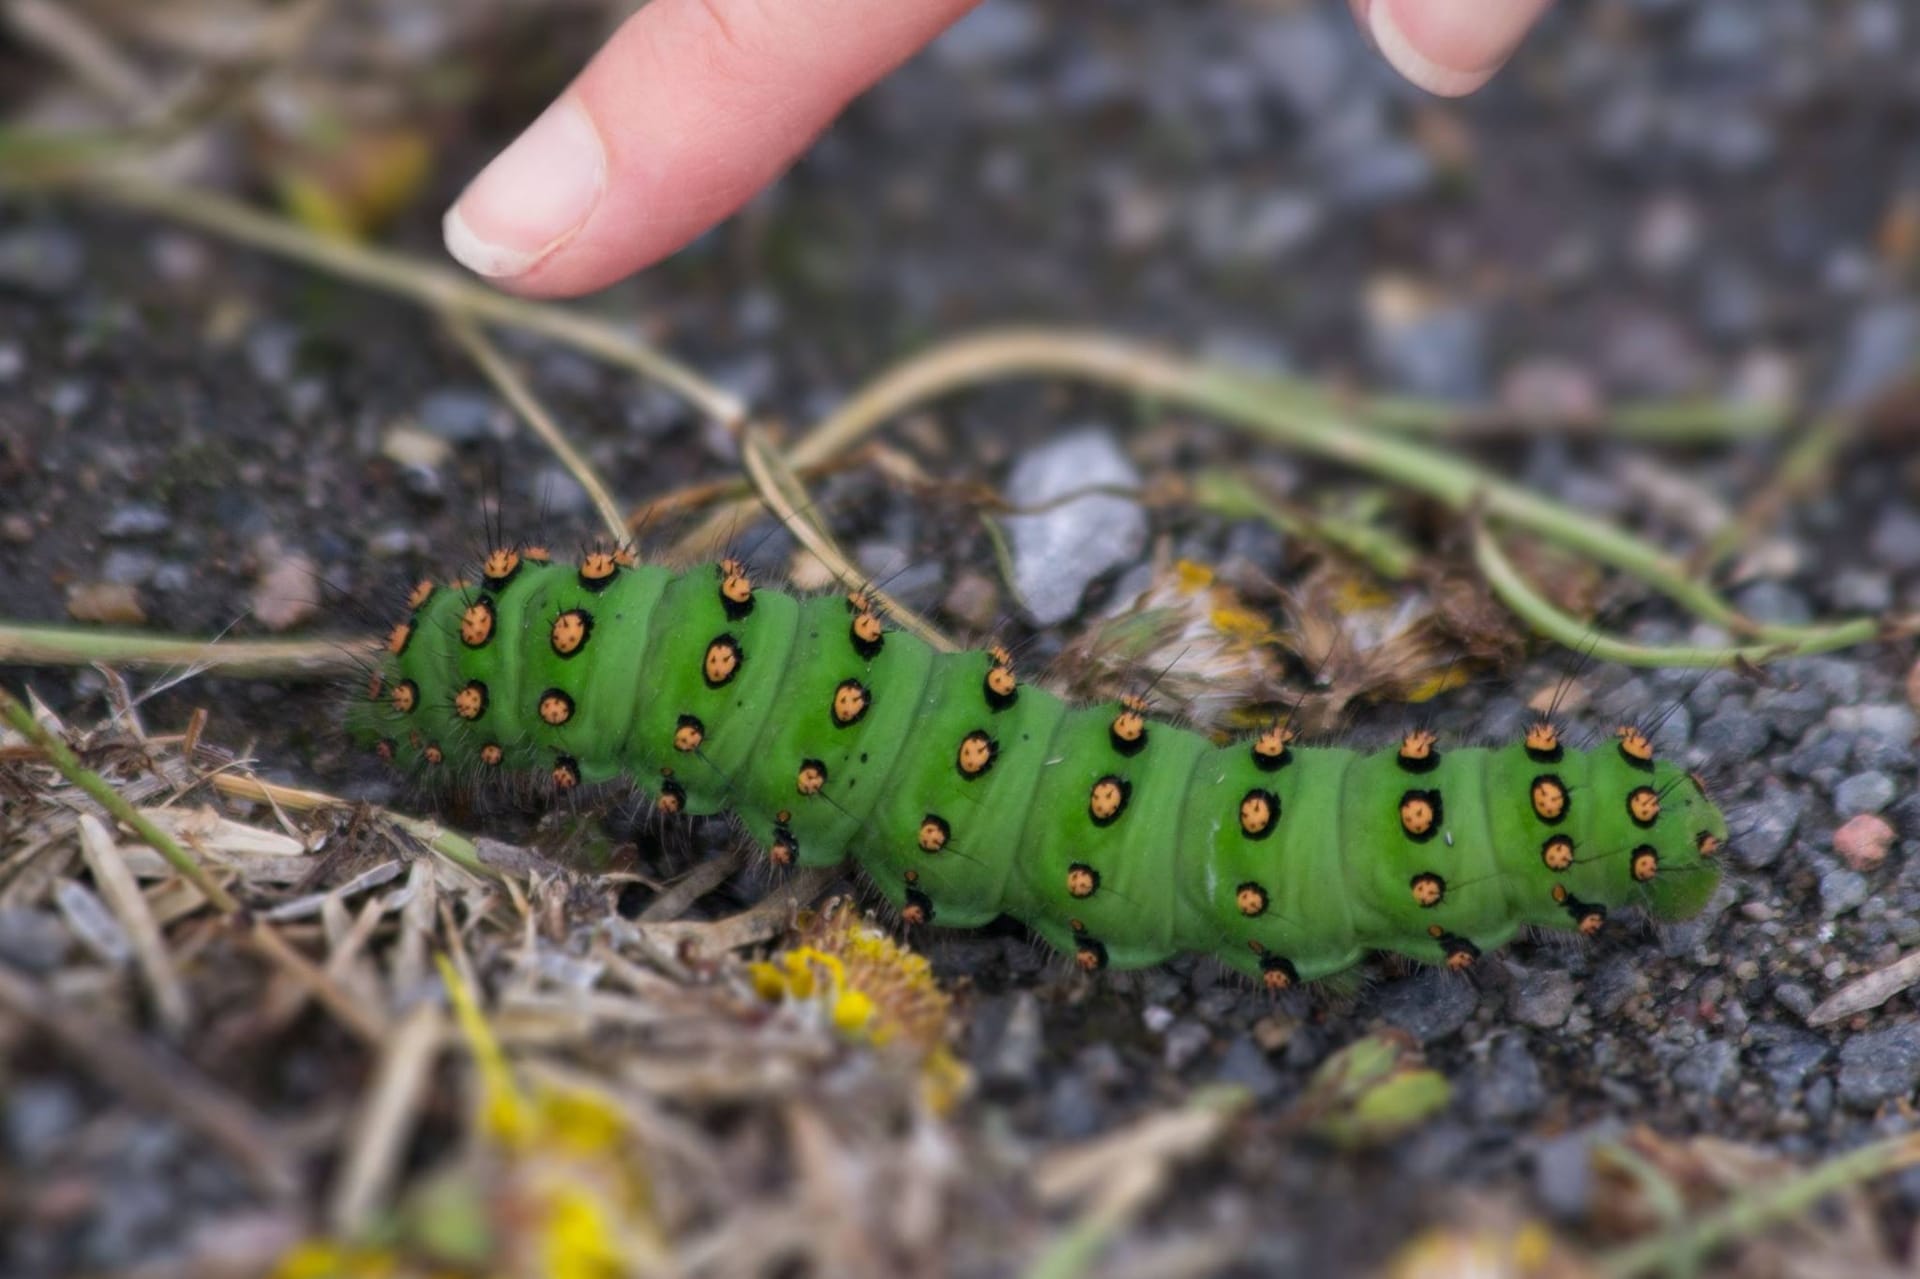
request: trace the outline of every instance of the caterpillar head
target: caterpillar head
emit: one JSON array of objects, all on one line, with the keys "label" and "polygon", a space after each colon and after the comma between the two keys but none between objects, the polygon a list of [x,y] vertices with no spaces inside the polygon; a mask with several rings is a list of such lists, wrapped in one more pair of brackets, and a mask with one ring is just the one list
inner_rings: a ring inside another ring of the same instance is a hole
[{"label": "caterpillar head", "polygon": [[1727,839],[1726,818],[1708,796],[1699,778],[1664,760],[1656,764],[1647,785],[1648,795],[1637,791],[1627,797],[1628,812],[1647,813],[1651,802],[1658,814],[1647,827],[1645,842],[1635,847],[1626,871],[1640,883],[1647,911],[1659,920],[1676,920],[1692,917],[1703,909],[1718,885]]}]

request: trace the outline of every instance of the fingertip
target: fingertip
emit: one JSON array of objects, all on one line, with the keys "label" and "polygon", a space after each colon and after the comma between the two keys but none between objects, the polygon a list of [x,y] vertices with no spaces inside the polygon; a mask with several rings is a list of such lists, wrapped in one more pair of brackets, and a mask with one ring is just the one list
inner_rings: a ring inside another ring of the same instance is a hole
[{"label": "fingertip", "polygon": [[495,282],[510,283],[527,275],[577,235],[598,209],[607,188],[606,152],[597,127],[571,92],[558,99],[476,177],[443,217],[443,236],[448,253],[470,270]]},{"label": "fingertip", "polygon": [[1546,8],[1550,0],[1373,0],[1365,6],[1366,27],[1381,54],[1403,77],[1419,87],[1440,96],[1463,96],[1485,85],[1516,50],[1522,39]]}]

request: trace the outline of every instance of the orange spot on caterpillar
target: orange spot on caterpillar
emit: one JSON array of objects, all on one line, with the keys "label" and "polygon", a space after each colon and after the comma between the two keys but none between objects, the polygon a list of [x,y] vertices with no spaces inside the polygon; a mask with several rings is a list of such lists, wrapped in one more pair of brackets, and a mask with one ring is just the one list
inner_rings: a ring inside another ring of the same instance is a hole
[{"label": "orange spot on caterpillar", "polygon": [[1633,790],[1627,797],[1626,806],[1630,818],[1640,827],[1652,826],[1657,819],[1661,810],[1659,793],[1650,787],[1640,787]]},{"label": "orange spot on caterpillar", "polygon": [[1530,787],[1530,803],[1537,817],[1542,821],[1553,822],[1561,820],[1565,815],[1569,806],[1568,794],[1564,785],[1557,776],[1541,775],[1533,780]]},{"label": "orange spot on caterpillar", "polygon": [[1084,899],[1091,896],[1098,889],[1100,877],[1095,869],[1083,863],[1073,863],[1068,870],[1066,878],[1066,887],[1070,896],[1077,899]]},{"label": "orange spot on caterpillar", "polygon": [[1720,848],[1720,841],[1714,834],[1708,831],[1702,831],[1697,833],[1695,841],[1697,850],[1702,856],[1711,857],[1716,855]]},{"label": "orange spot on caterpillar", "polygon": [[1555,835],[1548,838],[1542,846],[1541,855],[1543,863],[1551,870],[1557,872],[1566,871],[1575,861],[1575,849],[1572,840],[1564,835]]},{"label": "orange spot on caterpillar", "polygon": [[495,610],[492,600],[483,596],[467,606],[463,612],[460,627],[460,637],[463,644],[470,648],[482,648],[491,638],[495,629]]},{"label": "orange spot on caterpillar", "polygon": [[1240,827],[1244,835],[1250,838],[1264,838],[1270,833],[1280,812],[1280,800],[1273,792],[1262,789],[1254,789],[1247,792],[1240,802],[1238,814]]},{"label": "orange spot on caterpillar", "polygon": [[796,776],[796,791],[803,796],[812,796],[818,794],[828,780],[827,769],[823,762],[815,759],[808,759],[803,762]]},{"label": "orange spot on caterpillar", "polygon": [[1402,762],[1417,763],[1430,761],[1435,755],[1434,748],[1437,743],[1437,735],[1429,730],[1421,729],[1410,731],[1404,736],[1398,752],[1398,757]]},{"label": "orange spot on caterpillar", "polygon": [[1410,791],[1403,794],[1398,806],[1399,819],[1405,834],[1421,840],[1432,835],[1439,819],[1439,802],[1437,793],[1430,791]]},{"label": "orange spot on caterpillar", "polygon": [[930,923],[934,917],[934,908],[930,898],[924,893],[910,888],[906,894],[906,903],[901,912],[902,920],[907,924],[917,926]]},{"label": "orange spot on caterpillar", "polygon": [[924,817],[917,834],[917,843],[922,851],[930,853],[940,852],[950,840],[951,829],[949,823],[938,815],[929,813]]},{"label": "orange spot on caterpillar", "polygon": [[422,752],[426,763],[431,766],[437,766],[443,762],[444,754],[440,746],[436,743],[429,743]]},{"label": "orange spot on caterpillar", "polygon": [[871,694],[859,680],[843,680],[836,688],[832,701],[831,712],[834,723],[841,727],[847,727],[861,719],[866,713],[871,703]]},{"label": "orange spot on caterpillar", "polygon": [[1525,748],[1531,757],[1539,761],[1551,761],[1559,759],[1562,753],[1558,732],[1552,723],[1542,720],[1530,724],[1524,739]]},{"label": "orange spot on caterpillar", "polygon": [[1095,782],[1089,794],[1088,811],[1095,824],[1104,826],[1114,821],[1120,816],[1126,805],[1130,788],[1124,780],[1114,775],[1107,775]]},{"label": "orange spot on caterpillar", "polygon": [[1440,904],[1445,895],[1445,883],[1441,876],[1430,872],[1423,872],[1412,877],[1410,884],[1411,895],[1416,903],[1423,908],[1431,908]]},{"label": "orange spot on caterpillar", "polygon": [[1012,654],[1004,645],[994,644],[987,650],[990,664],[983,680],[983,690],[986,702],[991,710],[999,712],[1015,703],[1018,693],[1018,681],[1013,666]]},{"label": "orange spot on caterpillar", "polygon": [[1574,920],[1577,931],[1584,936],[1591,937],[1597,934],[1605,924],[1606,912],[1604,906],[1585,903],[1574,897],[1563,885],[1555,884],[1552,891],[1553,900],[1564,907],[1570,917]]},{"label": "orange spot on caterpillar", "polygon": [[970,779],[984,774],[991,765],[997,753],[997,745],[985,731],[977,729],[970,732],[962,739],[957,754],[956,762],[961,775]]},{"label": "orange spot on caterpillar", "polygon": [[521,556],[516,550],[506,547],[498,547],[489,551],[482,562],[481,574],[489,590],[497,592],[503,589],[518,571],[521,563]]},{"label": "orange spot on caterpillar", "polygon": [[615,577],[619,566],[613,555],[600,549],[588,553],[583,557],[578,569],[578,578],[582,586],[589,590],[600,591]]},{"label": "orange spot on caterpillar", "polygon": [[384,762],[392,762],[396,754],[397,744],[390,738],[382,738],[375,745],[375,755]]},{"label": "orange spot on caterpillar", "polygon": [[586,610],[572,609],[560,613],[555,619],[550,629],[550,646],[555,653],[563,658],[573,656],[585,645],[591,632],[592,618]]},{"label": "orange spot on caterpillar", "polygon": [[544,565],[551,561],[551,553],[547,547],[538,544],[525,547],[522,553],[526,560],[533,563]]},{"label": "orange spot on caterpillar", "polygon": [[1659,860],[1657,851],[1650,846],[1642,845],[1634,850],[1631,859],[1630,870],[1632,877],[1636,882],[1645,883],[1652,881],[1658,874]]},{"label": "orange spot on caterpillar", "polygon": [[773,842],[768,849],[769,860],[775,865],[783,868],[792,865],[798,854],[797,842],[791,831],[777,826]]},{"label": "orange spot on caterpillar", "polygon": [[1148,724],[1145,717],[1146,705],[1143,699],[1131,695],[1122,698],[1121,707],[1110,724],[1110,740],[1115,750],[1123,755],[1132,756],[1145,746],[1148,733]]},{"label": "orange spot on caterpillar", "polygon": [[871,611],[864,611],[854,615],[849,626],[850,641],[857,654],[865,660],[871,660],[883,649],[885,635],[884,626],[878,614]]},{"label": "orange spot on caterpillar", "polygon": [[418,687],[412,680],[404,680],[392,688],[390,699],[393,709],[402,714],[410,714],[418,704]]},{"label": "orange spot on caterpillar", "polygon": [[1297,984],[1299,979],[1296,967],[1289,961],[1277,955],[1263,955],[1260,961],[1262,973],[1262,985],[1269,992],[1277,993],[1291,988]]},{"label": "orange spot on caterpillar", "polygon": [[656,811],[665,814],[678,814],[684,810],[686,802],[686,793],[684,787],[672,779],[670,774],[671,770],[663,770],[663,778],[654,806]]},{"label": "orange spot on caterpillar", "polygon": [[698,749],[704,741],[704,726],[698,718],[690,715],[681,715],[678,720],[673,738],[674,749],[683,752],[691,752]]},{"label": "orange spot on caterpillar", "polygon": [[1296,737],[1291,729],[1276,723],[1257,736],[1252,742],[1251,751],[1254,763],[1264,771],[1272,771],[1282,766],[1288,760],[1288,747]]},{"label": "orange spot on caterpillar", "polygon": [[550,688],[541,695],[537,708],[539,716],[544,723],[556,727],[563,725],[572,718],[574,711],[574,703],[572,698],[562,690],[555,688]]},{"label": "orange spot on caterpillar", "polygon": [[630,568],[637,567],[638,563],[637,555],[631,547],[618,547],[612,554],[613,561],[621,567]]},{"label": "orange spot on caterpillar", "polygon": [[411,589],[407,597],[407,607],[411,610],[417,610],[423,606],[432,595],[436,588],[431,579],[421,579]]},{"label": "orange spot on caterpillar", "polygon": [[1108,954],[1103,944],[1091,938],[1081,937],[1076,942],[1076,963],[1081,971],[1089,973],[1104,969],[1108,963]]},{"label": "orange spot on caterpillar", "polygon": [[393,626],[388,637],[387,646],[389,653],[398,656],[405,652],[410,643],[414,629],[408,622],[400,622]]},{"label": "orange spot on caterpillar", "polygon": [[751,612],[754,600],[753,584],[745,566],[739,559],[729,557],[720,562],[717,569],[720,578],[719,595],[724,610],[730,620],[738,620]]},{"label": "orange spot on caterpillar", "polygon": [[467,721],[477,720],[485,712],[488,702],[488,693],[486,685],[480,681],[474,680],[469,682],[455,694],[454,705],[457,715]]},{"label": "orange spot on caterpillar", "polygon": [[1240,884],[1236,889],[1235,900],[1236,906],[1240,914],[1249,918],[1257,917],[1264,914],[1268,908],[1270,901],[1269,895],[1262,885],[1249,881]]},{"label": "orange spot on caterpillar", "polygon": [[482,746],[479,756],[484,765],[497,766],[502,762],[504,755],[502,747],[496,743],[491,742]]},{"label": "orange spot on caterpillar", "polygon": [[733,678],[742,663],[744,654],[740,646],[731,634],[723,634],[710,641],[703,658],[703,674],[708,687],[719,688]]},{"label": "orange spot on caterpillar", "polygon": [[1652,762],[1654,755],[1653,744],[1641,729],[1633,725],[1622,725],[1616,729],[1621,754],[1630,762],[1643,764]]}]

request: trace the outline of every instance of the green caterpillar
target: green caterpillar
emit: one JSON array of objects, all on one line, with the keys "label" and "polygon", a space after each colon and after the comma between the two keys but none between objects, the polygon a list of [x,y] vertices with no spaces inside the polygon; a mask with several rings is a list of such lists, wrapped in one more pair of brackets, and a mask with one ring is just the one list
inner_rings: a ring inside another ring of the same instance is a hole
[{"label": "green caterpillar", "polygon": [[1018,680],[1005,648],[948,654],[886,626],[865,593],[805,599],[756,587],[737,560],[680,571],[640,563],[627,551],[595,551],[566,566],[534,548],[492,550],[474,583],[419,584],[351,726],[386,758],[420,773],[548,775],[559,789],[625,777],[651,789],[662,812],[737,814],[776,865],[832,865],[851,855],[908,923],[970,927],[1010,914],[1088,970],[1155,965],[1180,952],[1208,953],[1275,990],[1342,972],[1376,949],[1461,969],[1526,925],[1596,932],[1611,909],[1636,905],[1662,921],[1697,914],[1714,890],[1726,823],[1694,777],[1655,756],[1646,733],[1627,727],[1606,748],[1574,749],[1544,720],[1508,747],[1446,749],[1424,730],[1383,751],[1296,747],[1283,724],[1229,746],[1152,717],[1140,698],[1076,708]]}]

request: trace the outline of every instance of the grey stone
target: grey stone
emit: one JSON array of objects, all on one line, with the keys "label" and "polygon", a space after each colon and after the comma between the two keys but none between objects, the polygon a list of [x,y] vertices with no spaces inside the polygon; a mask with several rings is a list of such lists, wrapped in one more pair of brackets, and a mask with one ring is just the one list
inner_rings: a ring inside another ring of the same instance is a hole
[{"label": "grey stone", "polygon": [[1602,963],[1584,985],[1584,993],[1588,1004],[1601,1019],[1617,1016],[1628,1002],[1647,992],[1647,980],[1641,962],[1622,956],[1616,956]]},{"label": "grey stone", "polygon": [[1054,1080],[1047,1093],[1046,1116],[1049,1129],[1053,1135],[1070,1139],[1089,1138],[1104,1126],[1105,1117],[1098,1095],[1087,1079],[1077,1072],[1067,1072]]},{"label": "grey stone", "polygon": [[1739,1048],[1725,1040],[1713,1039],[1690,1049],[1672,1068],[1672,1077],[1677,1087],[1684,1091],[1709,1096],[1721,1096],[1731,1091],[1739,1078]]},{"label": "grey stone", "polygon": [[1810,727],[1821,720],[1829,706],[1829,699],[1818,690],[1810,687],[1757,692],[1753,699],[1754,710],[1764,717],[1776,733],[1789,741],[1796,740]]},{"label": "grey stone", "polygon": [[504,408],[491,393],[480,390],[448,388],[431,392],[421,400],[417,413],[419,425],[432,434],[453,443],[473,443],[489,439],[502,440],[512,435],[512,422]]},{"label": "grey stone", "polygon": [[1040,14],[1024,0],[988,0],[952,26],[928,48],[934,61],[955,70],[981,71],[1011,63],[1036,50],[1046,35],[1045,25]]},{"label": "grey stone", "polygon": [[[986,1054],[984,1074],[991,1083],[1013,1086],[1030,1084],[1041,1053],[1042,1019],[1038,1003],[1032,992],[1022,991],[1014,997],[1001,1017],[984,1019],[980,1027],[990,1034],[998,1033]],[[993,1020],[999,1021],[997,1027],[987,1024]]]},{"label": "grey stone", "polygon": [[1838,1096],[1842,1104],[1858,1109],[1872,1109],[1885,1102],[1910,1094],[1920,1082],[1920,1021],[1910,1020],[1903,1023],[1854,1035],[1841,1045],[1839,1056]]},{"label": "grey stone", "polygon": [[1840,570],[1832,579],[1829,595],[1835,610],[1846,612],[1879,614],[1891,608],[1894,602],[1894,584],[1887,574],[1855,567]]},{"label": "grey stone", "polygon": [[1870,703],[1868,704],[1835,706],[1826,715],[1827,723],[1837,731],[1852,733],[1877,735],[1909,743],[1920,730],[1920,718],[1910,707],[1897,703]]},{"label": "grey stone", "polygon": [[1222,1058],[1215,1075],[1217,1082],[1246,1088],[1255,1101],[1268,1101],[1279,1095],[1282,1087],[1282,1079],[1269,1063],[1265,1055],[1249,1034],[1241,1033],[1232,1040]]},{"label": "grey stone", "polygon": [[1464,305],[1440,305],[1406,316],[1388,317],[1371,313],[1384,308],[1370,308],[1367,342],[1369,354],[1385,380],[1400,391],[1450,400],[1477,400],[1485,394],[1485,322],[1478,310]]},{"label": "grey stone", "polygon": [[1748,586],[1739,592],[1735,602],[1740,611],[1757,622],[1774,624],[1797,625],[1808,623],[1812,617],[1812,608],[1803,594],[1779,582],[1763,579]]},{"label": "grey stone", "polygon": [[247,335],[244,350],[249,365],[258,380],[273,386],[281,386],[291,380],[296,364],[300,341],[300,331],[288,325],[275,323],[258,326]]},{"label": "grey stone", "polygon": [[1802,1088],[1808,1076],[1831,1055],[1832,1048],[1821,1036],[1799,1028],[1778,1023],[1761,1023],[1750,1030],[1758,1061],[1780,1100],[1784,1101]]},{"label": "grey stone", "polygon": [[1476,988],[1457,975],[1441,969],[1429,969],[1410,979],[1389,984],[1382,990],[1376,1008],[1382,1019],[1405,1030],[1423,1043],[1441,1039],[1458,1031],[1471,1016],[1477,1004]]},{"label": "grey stone", "polygon": [[1833,867],[1823,871],[1818,879],[1824,917],[1831,919],[1856,909],[1866,901],[1870,894],[1870,887],[1865,876],[1846,867]]},{"label": "grey stone", "polygon": [[1471,1108],[1476,1119],[1483,1123],[1510,1122],[1523,1119],[1535,1112],[1545,1103],[1548,1093],[1540,1066],[1530,1052],[1522,1034],[1507,1034],[1496,1041],[1487,1059],[1475,1076],[1471,1093]]},{"label": "grey stone", "polygon": [[159,557],[151,551],[115,547],[107,553],[100,563],[100,579],[115,584],[137,586],[148,584],[157,571],[160,563]]},{"label": "grey stone", "polygon": [[1906,740],[1889,738],[1878,734],[1869,733],[1860,735],[1853,740],[1850,758],[1853,767],[1863,772],[1897,773],[1911,771],[1917,762],[1915,750]]},{"label": "grey stone", "polygon": [[1212,1040],[1211,1030],[1198,1020],[1182,1019],[1174,1024],[1166,1033],[1163,1043],[1163,1060],[1168,1069],[1176,1072],[1181,1071],[1194,1062],[1207,1050]]},{"label": "grey stone", "polygon": [[1741,707],[1723,708],[1699,726],[1694,735],[1693,748],[1695,754],[1707,760],[1744,761],[1760,753],[1770,743],[1769,725],[1759,716]]},{"label": "grey stone", "polygon": [[1868,549],[1877,562],[1896,571],[1908,571],[1920,566],[1920,513],[1908,505],[1888,505],[1882,509],[1876,519],[1868,541]]},{"label": "grey stone", "polygon": [[1538,1143],[1533,1150],[1534,1188],[1546,1212],[1557,1220],[1568,1222],[1585,1222],[1589,1214],[1595,1182],[1593,1151],[1596,1144],[1618,1137],[1618,1125],[1603,1123],[1547,1139]]},{"label": "grey stone", "polygon": [[1848,328],[1837,374],[1827,396],[1829,405],[1836,408],[1853,408],[1873,398],[1910,372],[1914,351],[1920,348],[1920,307],[1909,300],[1876,302],[1856,314]]},{"label": "grey stone", "polygon": [[28,1167],[50,1160],[86,1118],[85,1108],[73,1089],[63,1082],[51,1080],[30,1080],[13,1085],[5,1103],[5,1140],[7,1148],[22,1165]]},{"label": "grey stone", "polygon": [[1837,813],[1843,818],[1869,813],[1879,813],[1891,803],[1898,789],[1893,779],[1882,772],[1873,771],[1855,774],[1841,781],[1834,791],[1834,802]]},{"label": "grey stone", "polygon": [[71,944],[71,937],[64,923],[51,912],[23,907],[0,907],[0,960],[39,974],[55,971],[61,966]]},{"label": "grey stone", "polygon": [[1790,776],[1812,779],[1824,787],[1830,788],[1842,779],[1853,752],[1854,741],[1849,736],[1820,729],[1812,731],[1783,761],[1783,770]]},{"label": "grey stone", "polygon": [[1810,1014],[1815,1004],[1812,994],[1805,986],[1792,982],[1784,982],[1774,986],[1773,997],[1778,1003],[1804,1021]]},{"label": "grey stone", "polygon": [[1138,488],[1141,476],[1107,431],[1087,428],[1062,436],[1025,453],[1014,466],[1006,485],[1007,501],[1018,508],[1048,508],[1033,514],[1009,516],[1003,521],[1013,557],[1015,586],[1034,624],[1051,627],[1076,614],[1089,585],[1100,575],[1140,557],[1148,534],[1147,516],[1136,500],[1112,494],[1097,493],[1059,500],[1091,487]]},{"label": "grey stone", "polygon": [[1732,827],[1740,833],[1732,842],[1732,855],[1746,869],[1757,869],[1772,865],[1793,838],[1807,803],[1806,795],[1768,779],[1759,798],[1729,814]]},{"label": "grey stone", "polygon": [[1563,968],[1518,971],[1508,993],[1508,1012],[1515,1020],[1527,1025],[1543,1029],[1554,1029],[1564,1024],[1571,1010],[1577,992],[1573,979]]},{"label": "grey stone", "polygon": [[111,540],[130,540],[156,537],[168,531],[172,525],[172,518],[166,510],[156,506],[139,503],[128,503],[112,510],[101,525],[101,535]]},{"label": "grey stone", "polygon": [[85,254],[81,238],[71,231],[51,226],[34,226],[0,232],[0,287],[47,295],[65,294],[80,284],[85,268]]},{"label": "grey stone", "polygon": [[1887,815],[1896,829],[1902,836],[1910,838],[1920,837],[1920,789],[1908,793],[1893,805]]}]

